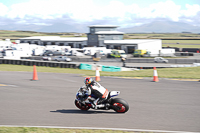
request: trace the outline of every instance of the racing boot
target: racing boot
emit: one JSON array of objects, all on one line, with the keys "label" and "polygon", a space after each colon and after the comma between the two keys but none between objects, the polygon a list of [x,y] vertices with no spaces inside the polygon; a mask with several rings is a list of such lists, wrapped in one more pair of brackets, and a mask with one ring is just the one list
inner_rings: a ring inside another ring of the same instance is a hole
[{"label": "racing boot", "polygon": [[100,98],[96,99],[97,100],[93,101],[92,105],[91,103],[93,109],[97,109],[98,105],[97,107],[97,103],[99,99]]},{"label": "racing boot", "polygon": [[95,99],[97,100],[93,101],[92,107],[93,109],[104,108],[105,106],[105,104],[101,104],[103,100],[104,102],[104,99],[102,99],[98,98],[99,99]]},{"label": "racing boot", "polygon": [[104,108],[105,106],[105,104],[98,104],[100,105],[96,105],[95,108],[96,109],[100,108]]},{"label": "racing boot", "polygon": [[99,104],[95,106],[95,109],[102,108],[106,108],[104,109],[109,110],[110,106],[110,104],[108,103],[104,103],[106,104]]},{"label": "racing boot", "polygon": [[107,99],[103,98],[99,98],[94,101],[93,102],[92,107],[93,109],[104,108],[104,106],[106,110],[109,109],[110,105],[109,103],[103,104],[102,103]]}]

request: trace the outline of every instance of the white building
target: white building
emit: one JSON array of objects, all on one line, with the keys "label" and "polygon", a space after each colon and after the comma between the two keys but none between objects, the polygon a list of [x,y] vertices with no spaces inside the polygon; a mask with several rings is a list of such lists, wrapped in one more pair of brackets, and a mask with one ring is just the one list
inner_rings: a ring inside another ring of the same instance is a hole
[{"label": "white building", "polygon": [[137,49],[150,50],[161,50],[162,48],[162,40],[158,39],[134,39],[128,40],[128,39],[126,40],[104,40],[104,44],[105,44],[107,48],[112,49],[119,49],[123,50],[127,53],[133,53],[133,51]]}]

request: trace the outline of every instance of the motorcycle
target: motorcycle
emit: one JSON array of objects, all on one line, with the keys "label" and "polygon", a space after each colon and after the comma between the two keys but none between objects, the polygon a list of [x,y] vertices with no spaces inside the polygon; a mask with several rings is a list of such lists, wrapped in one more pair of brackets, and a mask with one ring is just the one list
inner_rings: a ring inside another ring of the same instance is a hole
[{"label": "motorcycle", "polygon": [[[109,92],[107,99],[101,104],[105,104],[109,106],[103,106],[97,109],[106,110],[108,110],[113,109],[115,112],[120,113],[124,113],[128,111],[129,110],[129,106],[127,102],[123,99],[119,98],[112,98],[119,95],[120,93],[120,91],[113,91]],[[81,91],[80,88],[76,94],[75,104],[77,108],[80,108],[78,109],[86,111],[88,110],[93,107],[92,105],[94,100],[95,101],[98,98],[93,95],[89,96],[87,95],[87,91]]]}]

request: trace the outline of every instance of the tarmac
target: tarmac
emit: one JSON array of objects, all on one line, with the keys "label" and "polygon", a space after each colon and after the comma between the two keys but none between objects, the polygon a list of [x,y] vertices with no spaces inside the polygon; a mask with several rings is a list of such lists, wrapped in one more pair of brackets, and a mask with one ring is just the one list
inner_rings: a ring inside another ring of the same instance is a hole
[{"label": "tarmac", "polygon": [[79,127],[102,129],[125,129],[130,131],[153,132],[157,131],[162,132],[180,133],[189,132],[200,132],[200,111],[199,82],[192,82],[163,79],[159,78],[159,82],[152,82],[153,78],[133,79],[113,77],[108,77],[102,76],[101,79],[100,84],[106,87],[110,91],[120,91],[120,95],[118,97],[126,100],[129,105],[129,110],[124,114],[119,114],[112,110],[98,110],[80,111],[74,104],[75,96],[77,91],[83,84],[84,77],[80,75],[76,74],[52,73],[46,73],[38,72],[38,81],[32,81],[32,72],[5,72],[1,71],[1,76],[2,76],[0,84],[0,107],[0,126],[10,125],[11,126],[35,126],[68,127],[81,128]]}]

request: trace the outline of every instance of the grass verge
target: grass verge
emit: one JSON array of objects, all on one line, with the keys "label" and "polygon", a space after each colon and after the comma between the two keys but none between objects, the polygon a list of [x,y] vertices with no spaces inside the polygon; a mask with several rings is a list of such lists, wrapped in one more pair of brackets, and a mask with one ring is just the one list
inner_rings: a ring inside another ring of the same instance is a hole
[{"label": "grass verge", "polygon": [[[178,45],[183,44],[200,44],[200,41],[198,40],[162,40],[162,43],[170,43],[168,44],[173,43]],[[180,44],[177,44],[178,43]]]},{"label": "grass verge", "polygon": [[184,48],[200,48],[200,45],[190,45],[176,44],[162,44],[162,47],[171,47]]},{"label": "grass verge", "polygon": [[[161,68],[157,69],[158,75],[161,78],[173,78],[192,79],[200,79],[200,67],[184,67],[182,68]],[[89,70],[74,69],[66,68],[59,68],[47,67],[37,66],[37,72],[41,72],[60,73],[65,73],[78,74],[88,76],[95,76],[95,71]],[[108,76],[127,77],[153,77],[153,70],[151,69],[145,69],[147,70],[131,71],[112,72],[107,72],[101,71],[100,74],[102,76]],[[20,71],[31,72],[33,71],[33,67],[31,66],[18,65],[14,65],[0,64],[0,71]]]},{"label": "grass verge", "polygon": [[86,129],[67,129],[51,128],[44,128],[28,127],[0,127],[0,133],[133,133],[135,132],[125,131],[107,130],[94,130],[90,129],[92,130]]}]

